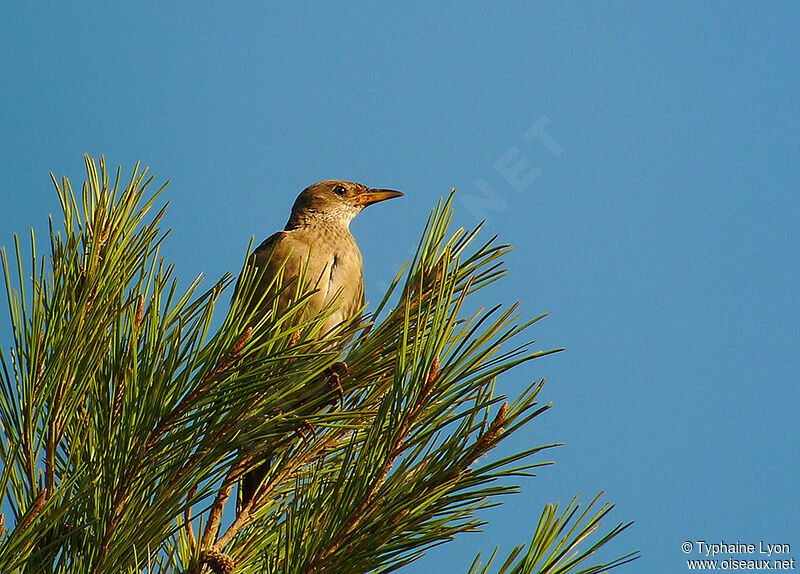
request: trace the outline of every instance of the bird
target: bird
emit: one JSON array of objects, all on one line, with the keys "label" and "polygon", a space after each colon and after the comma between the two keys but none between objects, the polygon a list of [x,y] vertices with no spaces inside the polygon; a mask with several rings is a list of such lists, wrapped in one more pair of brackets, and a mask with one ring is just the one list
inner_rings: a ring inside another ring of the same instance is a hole
[{"label": "bird", "polygon": [[[320,329],[317,336],[323,338],[339,325],[352,319],[362,311],[365,302],[362,255],[349,228],[351,221],[368,206],[386,200],[402,196],[401,192],[389,189],[370,188],[359,183],[340,180],[328,180],[315,183],[304,189],[295,200],[286,226],[263,241],[248,258],[247,265],[254,267],[258,282],[251,301],[259,302],[269,288],[275,288],[274,278],[283,270],[282,286],[302,276],[304,280],[303,290],[314,290],[303,313],[305,319],[312,317],[330,305],[331,312]],[[255,494],[269,468],[269,460],[242,476],[239,491],[238,509],[244,508]],[[289,306],[296,291],[293,285],[277,294],[278,314]]]}]

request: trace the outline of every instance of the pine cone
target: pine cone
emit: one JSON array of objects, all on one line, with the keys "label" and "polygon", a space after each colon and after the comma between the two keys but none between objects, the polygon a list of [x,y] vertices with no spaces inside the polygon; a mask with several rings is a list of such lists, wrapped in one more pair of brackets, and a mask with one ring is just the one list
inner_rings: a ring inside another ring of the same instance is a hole
[{"label": "pine cone", "polygon": [[203,562],[216,574],[233,574],[234,570],[234,562],[229,556],[222,552],[213,549],[209,549],[203,552]]}]

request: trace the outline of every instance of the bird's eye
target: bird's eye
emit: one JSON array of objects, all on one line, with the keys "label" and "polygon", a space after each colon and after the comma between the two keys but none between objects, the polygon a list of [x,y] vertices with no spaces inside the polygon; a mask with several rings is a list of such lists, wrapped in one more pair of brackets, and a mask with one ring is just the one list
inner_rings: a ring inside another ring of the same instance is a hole
[{"label": "bird's eye", "polygon": [[338,185],[334,187],[333,192],[338,195],[341,196],[345,195],[346,191],[347,190],[343,187],[344,186]]}]

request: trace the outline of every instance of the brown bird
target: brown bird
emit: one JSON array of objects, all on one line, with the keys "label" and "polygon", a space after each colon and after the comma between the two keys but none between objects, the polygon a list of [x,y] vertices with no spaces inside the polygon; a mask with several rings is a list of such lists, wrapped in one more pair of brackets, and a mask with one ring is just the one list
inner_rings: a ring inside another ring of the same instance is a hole
[{"label": "brown bird", "polygon": [[[364,304],[364,288],[362,256],[348,226],[352,219],[368,205],[404,195],[398,191],[368,188],[362,184],[336,180],[329,180],[313,184],[301,192],[294,204],[285,229],[270,236],[250,255],[248,262],[261,277],[252,300],[258,301],[283,266],[283,285],[300,276],[305,268],[304,290],[315,290],[304,312],[306,317],[312,317],[333,301],[335,308],[319,332],[322,337],[342,322],[348,321],[361,310]],[[239,510],[251,500],[269,468],[269,461],[243,476],[239,492]],[[280,292],[278,302],[279,312],[290,305],[295,288],[291,287]]]}]

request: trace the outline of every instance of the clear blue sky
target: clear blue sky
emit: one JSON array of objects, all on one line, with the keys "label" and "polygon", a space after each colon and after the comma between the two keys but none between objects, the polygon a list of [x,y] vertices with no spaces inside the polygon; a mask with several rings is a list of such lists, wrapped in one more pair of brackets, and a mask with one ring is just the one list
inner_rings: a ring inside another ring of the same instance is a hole
[{"label": "clear blue sky", "polygon": [[[48,171],[82,182],[84,151],[130,170],[138,159],[170,183],[167,222],[174,230],[164,249],[185,281],[201,272],[213,278],[238,269],[251,234],[259,240],[283,225],[295,195],[313,180],[340,178],[406,191],[406,198],[372,208],[352,224],[365,259],[368,299],[374,301],[416,241],[427,214],[440,195],[458,187],[456,223],[470,227],[486,216],[486,232],[513,244],[509,278],[485,296],[487,302],[520,300],[527,316],[552,313],[532,331],[542,348],[566,346],[567,352],[536,361],[500,383],[514,394],[532,379],[547,376],[543,397],[555,406],[511,447],[563,441],[568,445],[548,455],[557,460],[503,507],[488,513],[487,530],[436,550],[406,572],[465,572],[475,552],[527,541],[544,503],[599,492],[617,504],[613,519],[637,522],[613,547],[617,553],[641,548],[643,558],[621,572],[685,572],[683,540],[789,543],[800,559],[800,427],[800,112],[800,5],[796,3],[539,3],[467,4],[445,9],[424,4],[308,3],[286,10],[257,3],[178,3],[138,4],[5,4],[0,38],[0,244],[11,245],[11,234],[34,226],[44,244],[47,214],[59,212]],[[0,342],[8,347],[8,318],[2,314]]]}]

